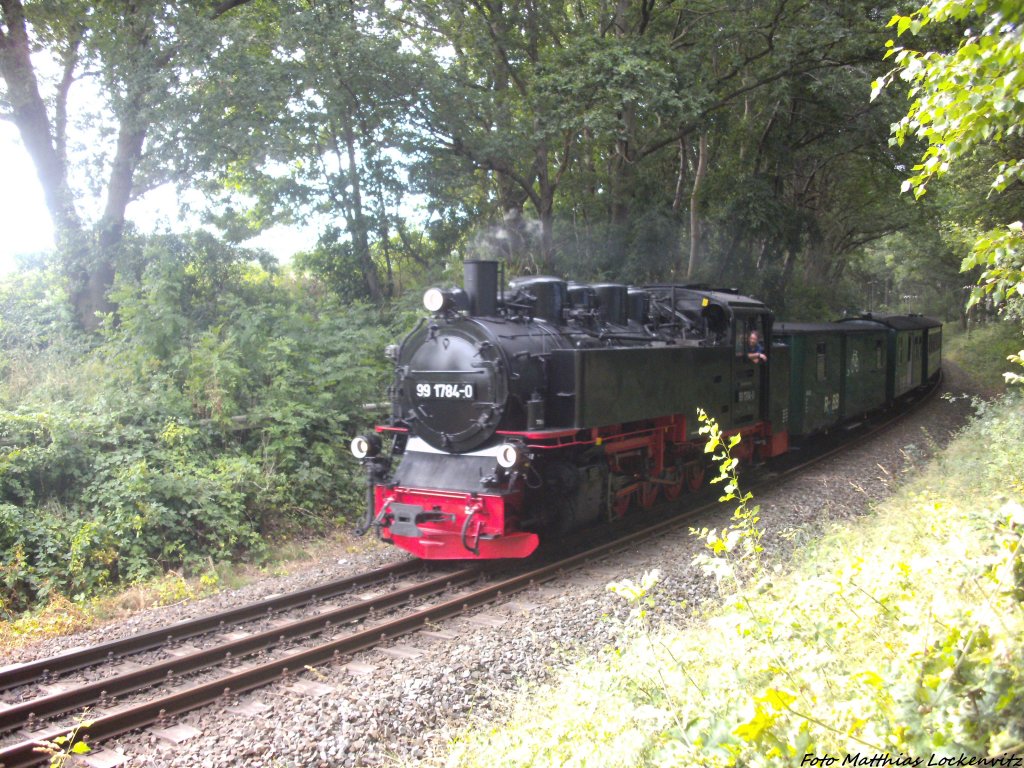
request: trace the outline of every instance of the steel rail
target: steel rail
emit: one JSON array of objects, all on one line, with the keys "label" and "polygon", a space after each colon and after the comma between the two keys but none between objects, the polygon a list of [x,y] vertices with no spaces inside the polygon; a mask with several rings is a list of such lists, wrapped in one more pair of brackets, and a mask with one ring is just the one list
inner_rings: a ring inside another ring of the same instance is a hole
[{"label": "steel rail", "polygon": [[390,592],[368,601],[346,605],[317,615],[296,620],[272,629],[100,680],[77,685],[72,689],[12,705],[0,711],[0,732],[9,731],[35,719],[60,715],[105,699],[145,689],[180,675],[198,671],[273,647],[287,640],[319,634],[340,624],[369,616],[375,611],[400,605],[414,599],[426,597],[475,580],[480,575],[480,568],[475,565],[452,574],[446,574],[412,586]]},{"label": "steel rail", "polygon": [[11,665],[0,670],[0,692],[14,687],[115,659],[127,654],[139,653],[156,648],[171,642],[187,639],[214,630],[256,619],[273,612],[292,609],[322,599],[330,599],[350,589],[375,583],[391,578],[406,576],[423,570],[423,561],[411,560],[390,565],[367,573],[341,579],[219,613],[180,622],[130,637],[34,661]]}]

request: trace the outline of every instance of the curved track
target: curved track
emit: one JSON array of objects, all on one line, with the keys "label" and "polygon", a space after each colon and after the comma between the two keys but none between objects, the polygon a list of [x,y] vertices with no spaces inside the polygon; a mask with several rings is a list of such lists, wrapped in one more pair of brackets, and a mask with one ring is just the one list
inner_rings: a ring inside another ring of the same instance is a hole
[{"label": "curved track", "polygon": [[[684,511],[558,561],[521,571],[509,577],[490,576],[479,564],[439,576],[429,574],[418,561],[404,562],[372,572],[114,642],[0,671],[0,689],[10,695],[22,692],[22,701],[0,706],[0,767],[17,768],[46,761],[36,749],[39,742],[65,735],[83,719],[68,716],[89,706],[88,725],[79,727],[78,735],[93,743],[211,703],[226,696],[263,686],[297,671],[379,645],[536,585],[692,521],[693,517],[717,505],[716,501],[700,501]],[[941,382],[936,380],[934,387],[910,406],[856,425],[838,445],[816,440],[814,457],[771,466],[771,474],[757,481],[753,487],[764,488],[844,450],[852,448],[889,427],[936,393]],[[79,670],[122,662],[129,656],[161,649],[174,657],[140,665],[127,660],[125,671],[35,697],[24,693]],[[181,641],[229,629],[276,613],[300,609],[306,614],[259,631],[231,633],[206,649],[189,649]],[[399,584],[385,593],[365,599],[351,594],[357,588],[415,577],[419,579],[411,585]],[[324,604],[349,599],[343,604]],[[678,506],[668,501],[662,507]]]}]

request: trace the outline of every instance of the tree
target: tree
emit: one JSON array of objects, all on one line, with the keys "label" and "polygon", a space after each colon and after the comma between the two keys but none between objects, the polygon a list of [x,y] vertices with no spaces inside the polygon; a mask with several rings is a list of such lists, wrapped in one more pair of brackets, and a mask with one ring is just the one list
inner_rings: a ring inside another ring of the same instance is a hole
[{"label": "tree", "polygon": [[[73,307],[80,325],[89,330],[97,328],[97,313],[112,310],[107,293],[113,282],[128,204],[142,193],[168,179],[168,169],[154,159],[166,156],[161,138],[173,140],[174,127],[189,119],[174,110],[174,94],[187,82],[191,68],[217,45],[216,21],[250,0],[200,0],[172,5],[151,0],[104,0],[93,4],[74,0],[0,0],[0,117],[13,121],[37,170],[51,216]],[[81,192],[75,188],[69,154],[69,95],[74,84],[89,74],[113,120],[115,137],[106,166],[106,179],[98,184],[106,191],[102,213],[92,227],[86,225],[79,208]],[[43,94],[40,75],[30,55],[37,48],[50,55],[59,74],[48,97]]]},{"label": "tree", "polygon": [[967,28],[953,50],[920,51],[888,41],[886,58],[892,58],[897,67],[873,83],[874,96],[898,80],[909,82],[911,104],[906,115],[894,126],[893,141],[901,145],[912,137],[925,143],[924,153],[902,188],[920,199],[932,181],[949,173],[971,173],[971,166],[979,161],[988,164],[989,197],[1001,200],[1005,218],[999,225],[979,233],[961,268],[965,271],[981,265],[982,273],[971,303],[989,294],[997,302],[1024,297],[1024,200],[1020,194],[1024,185],[1024,45],[1024,9],[1019,2],[980,0],[933,0],[911,14],[894,16],[889,23],[901,39],[907,32],[917,36],[935,24]]},{"label": "tree", "polygon": [[[195,117],[190,134],[182,138],[191,162],[186,177],[198,181],[209,198],[221,202],[222,212],[213,219],[234,239],[244,239],[275,222],[328,219],[318,250],[320,256],[356,265],[363,285],[359,293],[379,303],[392,293],[391,233],[403,231],[400,211],[405,187],[403,168],[407,130],[403,124],[417,94],[415,57],[403,51],[401,37],[384,26],[385,4],[376,0],[340,4],[331,2],[278,3],[242,34],[226,41],[218,57],[205,62],[196,72],[188,109]],[[324,262],[319,258],[306,262],[308,266]],[[384,264],[377,263],[377,245]]]},{"label": "tree", "polygon": [[[900,226],[899,216],[873,216],[884,207],[885,170],[893,167],[893,153],[871,152],[888,130],[890,104],[865,106],[867,85],[882,66],[874,52],[882,40],[874,3],[821,1],[797,4],[783,0],[713,0],[687,4],[630,0],[549,5],[517,0],[438,0],[404,5],[400,21],[426,60],[435,59],[434,85],[413,113],[420,131],[418,178],[431,180],[438,169],[448,174],[460,163],[477,181],[491,207],[481,211],[477,194],[471,211],[501,226],[504,243],[533,223],[539,234],[533,268],[629,280],[664,279],[672,271],[706,279],[722,271],[734,274],[738,262],[792,272],[810,254],[820,252],[836,263],[868,238]],[[754,191],[765,218],[752,220],[737,198]],[[434,196],[438,207],[458,209],[461,200]],[[811,235],[829,229],[813,249]],[[450,185],[460,195],[470,185]]]}]

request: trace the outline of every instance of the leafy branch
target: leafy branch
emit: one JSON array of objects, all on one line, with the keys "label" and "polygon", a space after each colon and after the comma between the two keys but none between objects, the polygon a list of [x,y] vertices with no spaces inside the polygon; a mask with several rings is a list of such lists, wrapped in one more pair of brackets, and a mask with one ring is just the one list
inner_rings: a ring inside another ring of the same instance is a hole
[{"label": "leafy branch", "polygon": [[724,484],[719,502],[739,501],[731,518],[732,525],[724,527],[719,533],[716,529],[703,528],[699,529],[691,528],[690,533],[703,539],[710,555],[703,554],[695,558],[695,564],[711,572],[719,579],[724,575],[730,575],[738,588],[743,585],[728,556],[738,552],[740,563],[748,563],[752,573],[758,575],[762,569],[760,554],[763,550],[761,543],[763,532],[758,526],[760,509],[759,505],[750,506],[753,494],[741,490],[738,471],[739,459],[732,457],[732,451],[741,441],[741,434],[735,434],[725,438],[717,422],[702,409],[698,409],[699,433],[707,436],[704,452],[712,454],[712,459],[718,468],[718,475],[710,480],[712,484]]},{"label": "leafy branch", "polygon": [[70,732],[64,735],[58,736],[51,741],[38,741],[34,751],[49,757],[49,768],[62,768],[72,756],[87,754],[92,750],[85,741],[80,739],[81,731],[90,727],[94,721],[81,719]]}]

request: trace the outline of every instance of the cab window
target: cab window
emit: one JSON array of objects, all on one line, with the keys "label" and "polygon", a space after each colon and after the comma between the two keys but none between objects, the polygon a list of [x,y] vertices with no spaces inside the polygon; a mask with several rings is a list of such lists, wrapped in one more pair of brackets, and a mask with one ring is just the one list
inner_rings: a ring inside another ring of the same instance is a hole
[{"label": "cab window", "polygon": [[737,318],[734,322],[734,350],[736,356],[746,358],[754,350],[750,343],[751,333],[757,332],[758,342],[763,352],[767,353],[767,346],[765,342],[765,336],[762,317],[758,315],[746,318]]}]

